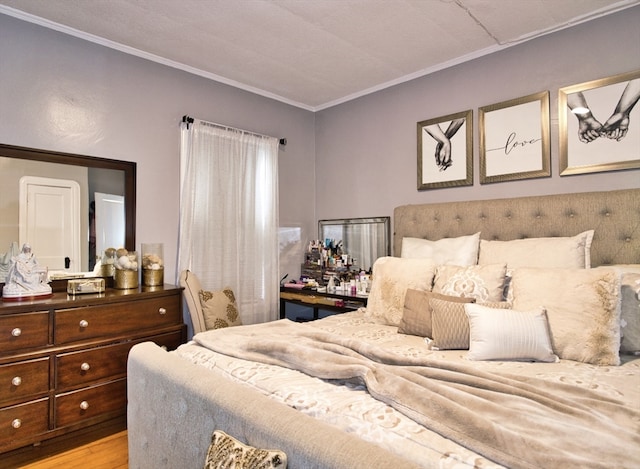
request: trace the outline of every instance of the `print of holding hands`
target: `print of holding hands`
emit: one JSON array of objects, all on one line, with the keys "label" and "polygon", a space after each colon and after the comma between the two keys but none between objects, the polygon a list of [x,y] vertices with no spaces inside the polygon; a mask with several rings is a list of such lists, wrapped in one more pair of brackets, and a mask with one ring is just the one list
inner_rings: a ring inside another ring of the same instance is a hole
[{"label": "print of holding hands", "polygon": [[589,143],[600,137],[604,137],[618,141],[624,138],[628,131],[630,121],[629,114],[640,98],[640,79],[635,79],[628,82],[612,115],[602,124],[594,117],[589,108],[585,98],[582,92],[573,93],[568,95],[567,100],[567,105],[572,111],[577,108],[582,108],[586,110],[585,112],[574,112],[578,120],[578,137],[581,142],[585,143]]},{"label": "print of holding hands", "polygon": [[431,125],[424,128],[427,133],[436,140],[437,144],[436,145],[435,158],[437,166],[443,171],[450,167],[453,163],[452,156],[451,140],[453,137],[464,123],[465,119],[462,118],[452,120],[447,129],[443,132],[438,124]]}]

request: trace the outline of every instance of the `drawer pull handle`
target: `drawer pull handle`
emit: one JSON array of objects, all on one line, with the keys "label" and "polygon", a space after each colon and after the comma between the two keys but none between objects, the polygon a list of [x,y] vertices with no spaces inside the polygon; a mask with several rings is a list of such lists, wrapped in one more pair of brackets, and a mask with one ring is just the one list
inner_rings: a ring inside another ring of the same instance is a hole
[{"label": "drawer pull handle", "polygon": [[83,410],[87,410],[89,407],[89,403],[86,401],[82,401],[80,404],[80,408]]},{"label": "drawer pull handle", "polygon": [[80,367],[82,371],[88,371],[90,369],[90,365],[86,362],[83,362]]},{"label": "drawer pull handle", "polygon": [[159,308],[159,312],[161,315],[165,315],[167,311],[165,308]]},{"label": "drawer pull handle", "polygon": [[22,382],[22,380],[20,376],[17,376],[13,378],[11,382],[13,386],[20,386]]},{"label": "drawer pull handle", "polygon": [[84,328],[88,327],[89,324],[88,321],[87,321],[83,319],[79,322],[79,326],[82,328]]},{"label": "drawer pull handle", "polygon": [[11,335],[14,337],[18,337],[22,334],[22,330],[19,328],[15,328],[11,331]]},{"label": "drawer pull handle", "polygon": [[20,428],[22,424],[21,419],[16,418],[16,419],[13,420],[11,424],[14,429],[16,429]]}]

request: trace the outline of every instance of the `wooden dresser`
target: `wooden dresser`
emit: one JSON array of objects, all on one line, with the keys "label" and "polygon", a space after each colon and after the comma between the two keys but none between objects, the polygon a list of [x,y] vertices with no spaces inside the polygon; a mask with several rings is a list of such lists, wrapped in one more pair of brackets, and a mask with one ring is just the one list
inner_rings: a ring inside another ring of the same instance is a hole
[{"label": "wooden dresser", "polygon": [[0,453],[126,416],[126,369],[128,352],[135,343],[151,341],[172,350],[186,340],[186,328],[183,322],[181,288],[166,285],[162,287],[143,287],[131,290],[107,289],[104,294],[70,296],[65,293],[56,293],[50,298],[31,301],[0,301]]}]

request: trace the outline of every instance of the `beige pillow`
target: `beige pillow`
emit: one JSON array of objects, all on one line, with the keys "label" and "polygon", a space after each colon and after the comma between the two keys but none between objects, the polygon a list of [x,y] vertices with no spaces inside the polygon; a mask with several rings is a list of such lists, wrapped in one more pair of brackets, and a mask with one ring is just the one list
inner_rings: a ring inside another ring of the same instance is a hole
[{"label": "beige pillow", "polygon": [[524,267],[551,268],[590,268],[591,264],[590,257],[590,249],[594,234],[594,230],[589,230],[572,237],[553,237],[520,239],[508,241],[494,241],[480,240],[480,246],[478,264],[482,265],[500,263],[505,263],[509,269]]},{"label": "beige pillow", "polygon": [[432,329],[432,309],[429,303],[430,298],[435,298],[455,302],[462,302],[466,303],[476,301],[471,298],[465,298],[443,295],[433,292],[408,289],[406,293],[402,319],[397,333],[433,338]]},{"label": "beige pillow", "polygon": [[[448,301],[435,298],[431,298],[429,302],[432,309],[432,317],[433,339],[432,348],[440,350],[464,350],[469,348],[469,340],[470,336],[469,321],[465,311],[465,305],[473,301],[471,298],[468,303]],[[510,308],[511,304],[504,302],[490,302],[482,304],[488,307],[495,308]]]},{"label": "beige pillow", "polygon": [[553,352],[549,335],[549,328],[545,310],[541,307],[525,312],[508,309],[496,309],[481,305],[469,304],[464,306],[469,322],[470,333],[468,359],[473,360],[514,360],[552,362],[558,362],[558,358]]},{"label": "beige pillow", "polygon": [[621,289],[620,293],[621,301],[621,351],[627,353],[634,353],[640,351],[640,265],[634,264],[616,265],[605,267],[599,267],[596,269],[613,269],[621,274]]},{"label": "beige pillow", "polygon": [[515,310],[527,311],[542,305],[546,310],[549,323],[553,350],[560,358],[600,365],[619,365],[620,333],[620,275],[614,269],[538,269],[522,268],[513,270],[511,285],[513,289],[513,306]]},{"label": "beige pillow", "polygon": [[204,469],[254,469],[258,468],[271,469],[286,469],[287,465],[287,455],[282,451],[261,449],[246,445],[225,433],[219,430],[215,430],[212,436],[211,443],[208,449],[205,462]]},{"label": "beige pillow", "polygon": [[621,287],[621,351],[634,353],[640,351],[640,273],[634,273],[628,272],[622,274]]},{"label": "beige pillow", "polygon": [[425,290],[431,290],[436,265],[430,259],[405,259],[394,257],[382,257],[377,259],[373,266],[371,291],[368,298],[366,310],[367,316],[388,325],[399,326],[402,319],[406,291],[410,289]]},{"label": "beige pillow", "polygon": [[480,236],[480,232],[471,235],[452,238],[445,238],[435,241],[425,239],[405,237],[402,241],[401,253],[401,257],[406,258],[426,258],[431,259],[437,264],[468,265],[473,265],[477,264]]},{"label": "beige pillow", "polygon": [[438,266],[436,270],[433,291],[437,293],[453,296],[475,298],[478,302],[497,301],[501,301],[503,297],[504,285],[506,273],[506,266],[503,264],[492,264],[494,265],[472,266],[463,267],[461,266]]},{"label": "beige pillow", "polygon": [[242,325],[237,306],[235,296],[231,288],[227,287],[220,291],[210,291],[200,290],[199,296],[203,312],[204,319],[207,330],[216,329],[232,326]]}]

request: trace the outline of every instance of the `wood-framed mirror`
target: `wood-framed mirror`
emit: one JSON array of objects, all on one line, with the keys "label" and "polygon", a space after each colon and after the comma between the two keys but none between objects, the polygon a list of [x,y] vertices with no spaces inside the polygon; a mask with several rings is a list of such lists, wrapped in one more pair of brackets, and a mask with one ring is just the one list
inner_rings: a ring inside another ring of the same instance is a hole
[{"label": "wood-framed mirror", "polygon": [[[77,239],[79,255],[73,257],[63,254],[62,269],[59,259],[51,259],[52,271],[66,271],[71,274],[79,272],[91,272],[101,252],[101,244],[111,239],[124,240],[124,247],[131,250],[135,249],[136,215],[136,163],[112,159],[0,144],[0,257],[5,257],[25,242],[29,243],[42,264],[48,265],[43,262],[34,241],[25,239],[29,232],[24,232],[26,223],[43,223],[37,219],[44,212],[33,212],[26,208],[27,193],[32,187],[24,181],[35,181],[47,189],[58,181],[78,187],[79,194],[74,204],[78,205],[79,221],[73,223],[73,238]],[[115,200],[117,219],[113,220],[109,203],[103,200]],[[49,225],[54,231],[61,216],[49,216]],[[117,226],[114,234],[105,235],[106,227]],[[105,206],[99,221],[95,210]],[[4,284],[5,276],[0,270],[0,285]],[[101,227],[102,236],[95,231],[98,223]],[[44,197],[57,197],[58,194],[51,195],[47,192]],[[124,218],[120,215],[123,210]]]}]

